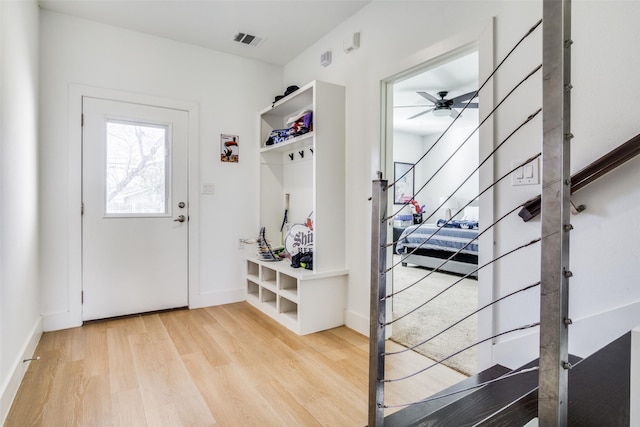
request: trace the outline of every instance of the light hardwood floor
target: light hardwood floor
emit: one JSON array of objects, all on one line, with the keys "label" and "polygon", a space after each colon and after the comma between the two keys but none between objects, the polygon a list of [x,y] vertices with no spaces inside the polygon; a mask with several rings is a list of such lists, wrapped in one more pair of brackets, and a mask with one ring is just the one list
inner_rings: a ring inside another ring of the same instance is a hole
[{"label": "light hardwood floor", "polygon": [[[89,324],[80,328],[44,333],[35,354],[42,359],[31,363],[5,423],[5,427],[48,426],[362,426],[367,424],[368,339],[345,326],[303,337],[292,333],[245,302],[222,306],[146,315]],[[465,376],[442,366],[438,366],[403,383],[390,383],[386,388],[386,404],[415,401],[461,380]],[[398,377],[431,364],[427,360],[411,351],[388,359],[386,369],[387,377]]]}]

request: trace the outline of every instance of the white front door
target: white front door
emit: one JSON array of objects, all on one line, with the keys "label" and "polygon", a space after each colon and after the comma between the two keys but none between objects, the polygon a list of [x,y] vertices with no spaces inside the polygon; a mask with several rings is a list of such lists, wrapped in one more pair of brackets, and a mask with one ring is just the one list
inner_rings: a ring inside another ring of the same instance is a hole
[{"label": "white front door", "polygon": [[118,101],[84,97],[83,104],[83,214],[83,321],[186,306],[188,302],[188,184],[187,153],[188,113],[184,111]]}]

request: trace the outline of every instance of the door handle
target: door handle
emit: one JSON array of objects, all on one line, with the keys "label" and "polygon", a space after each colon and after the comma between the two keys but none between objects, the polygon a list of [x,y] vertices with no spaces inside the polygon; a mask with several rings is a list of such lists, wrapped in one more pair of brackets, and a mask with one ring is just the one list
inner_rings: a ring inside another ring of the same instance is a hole
[{"label": "door handle", "polygon": [[184,222],[186,219],[184,215],[179,215],[175,220],[174,218],[174,222]]}]

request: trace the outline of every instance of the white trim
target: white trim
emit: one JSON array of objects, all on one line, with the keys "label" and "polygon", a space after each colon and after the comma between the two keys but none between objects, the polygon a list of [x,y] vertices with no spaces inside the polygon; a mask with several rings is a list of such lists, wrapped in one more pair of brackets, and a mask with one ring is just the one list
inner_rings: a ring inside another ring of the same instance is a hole
[{"label": "white trim", "polygon": [[484,46],[488,30],[493,35],[493,30],[494,18],[488,21],[472,26],[465,31],[446,39],[439,41],[401,61],[390,62],[387,71],[383,72],[383,76],[379,80],[382,82],[390,82],[393,80],[399,80],[410,76],[424,68],[426,64],[433,66],[446,62],[459,53],[462,49],[477,45],[482,42],[482,46],[478,46],[478,50],[483,49],[490,48],[489,52],[493,53],[493,43],[489,46]]},{"label": "white trim", "polygon": [[631,359],[630,376],[630,426],[636,426],[640,425],[640,325],[631,331],[631,350],[630,361]]},{"label": "white trim", "polygon": [[0,425],[4,425],[5,421],[15,397],[29,365],[25,360],[33,357],[43,331],[43,326],[42,317],[38,317],[28,337],[23,346],[18,358],[14,362],[12,366],[11,371],[2,387],[0,394]]},{"label": "white trim", "polygon": [[522,366],[536,358],[539,353],[539,329],[535,328],[530,332],[526,332],[512,338],[510,335],[506,335],[499,341],[492,345],[493,364],[499,364],[511,369],[515,369]]},{"label": "white trim", "polygon": [[572,317],[572,324],[569,330],[570,335],[569,346],[569,352],[580,357],[587,357],[640,324],[640,301],[635,301],[623,306],[611,308],[605,311],[584,317]]},{"label": "white trim", "polygon": [[[494,29],[495,19],[491,19],[487,26],[478,37],[477,45],[479,54],[479,80],[480,84],[492,73],[496,65],[494,47]],[[478,272],[478,306],[482,307],[495,300],[497,294],[494,264],[490,264]],[[479,131],[479,141],[491,141],[491,144],[479,144],[479,158],[481,162],[496,146],[493,115],[484,122]],[[496,315],[495,317],[494,305],[478,314],[478,337],[495,336]],[[497,256],[494,235],[495,229],[491,228],[479,238],[478,246],[492,249],[479,252],[479,265],[484,265]],[[495,222],[494,199],[495,191],[488,191],[479,200],[481,224],[491,224]],[[490,79],[485,86],[479,97],[481,115],[478,119],[483,120],[489,112],[493,110],[495,102],[494,79]],[[488,341],[477,346],[477,363],[478,371],[486,369],[493,365],[493,343]],[[485,171],[493,171],[489,174],[485,173],[479,173],[479,186],[481,190],[488,187],[495,180],[494,171],[494,157],[490,157],[483,166]]]},{"label": "white trim", "polygon": [[[634,302],[625,306],[613,308],[607,311],[581,318],[573,318],[570,330],[569,353],[582,358],[588,357],[597,351],[631,330],[633,326],[640,324],[640,302]],[[539,329],[537,328],[530,332],[524,333],[513,338],[507,337],[499,340],[493,347],[494,363],[501,364],[513,369],[529,362],[539,354]],[[601,325],[609,325],[604,330]]]},{"label": "white trim", "polygon": [[370,327],[369,318],[361,315],[353,311],[347,310],[345,313],[345,325],[350,328],[363,335],[368,337]]},{"label": "white trim", "polygon": [[68,117],[67,204],[68,266],[67,303],[66,310],[56,313],[45,314],[43,321],[45,331],[76,327],[82,325],[82,306],[81,302],[82,280],[82,248],[81,217],[80,212],[82,196],[81,143],[82,136],[81,121],[83,97],[89,97],[114,100],[168,108],[186,111],[189,117],[188,129],[189,187],[189,305],[201,306],[199,299],[199,272],[198,268],[199,248],[199,165],[198,157],[199,147],[198,129],[199,125],[199,109],[195,102],[184,101],[141,94],[75,84],[70,84],[68,91]]},{"label": "white trim", "polygon": [[[458,34],[434,44],[409,57],[405,60],[391,64],[385,77],[380,79],[381,85],[381,122],[380,167],[387,179],[393,176],[393,146],[387,143],[392,136],[394,130],[387,128],[386,120],[392,117],[391,92],[393,83],[450,60],[473,47],[478,50],[479,64],[479,79],[480,85],[489,76],[495,67],[494,48],[494,17],[488,22],[484,22]],[[490,264],[478,272],[478,307],[483,306],[494,300],[496,282],[495,281],[493,264]],[[489,117],[480,128],[479,141],[493,141],[488,145],[480,144],[479,158],[483,159],[492,151],[495,145],[493,118]],[[494,336],[495,319],[492,306],[479,313],[478,322],[478,336]],[[493,248],[489,251],[481,251],[479,259],[480,266],[495,258],[494,229],[491,228],[481,236],[479,241],[480,247]],[[488,191],[480,200],[482,220],[486,225],[494,222],[494,191]],[[493,79],[486,84],[481,93],[480,113],[485,115],[494,108],[494,92]],[[493,364],[493,346],[491,341],[478,346],[478,365],[480,370],[487,368]],[[490,175],[481,173],[479,177],[479,186],[481,190],[487,187],[494,179],[493,157],[482,166],[482,171],[491,171]],[[481,115],[480,120],[485,119]]]},{"label": "white trim", "polygon": [[211,306],[221,305],[239,302],[247,300],[244,288],[237,289],[231,289],[197,294],[197,298],[190,300],[189,308],[193,309]]}]

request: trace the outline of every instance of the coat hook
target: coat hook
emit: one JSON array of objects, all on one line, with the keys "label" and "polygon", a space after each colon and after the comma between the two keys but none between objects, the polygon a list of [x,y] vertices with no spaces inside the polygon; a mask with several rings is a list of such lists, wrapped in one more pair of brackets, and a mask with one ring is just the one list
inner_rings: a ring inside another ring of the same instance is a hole
[{"label": "coat hook", "polygon": [[313,156],[314,153],[314,149],[312,148],[310,148],[310,151]]},{"label": "coat hook", "polygon": [[300,158],[304,158],[304,150],[300,151],[299,150]]},{"label": "coat hook", "polygon": [[293,162],[294,158],[294,153],[290,153],[289,156],[291,161],[292,160]]}]

